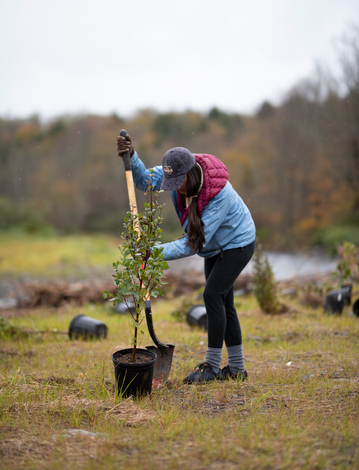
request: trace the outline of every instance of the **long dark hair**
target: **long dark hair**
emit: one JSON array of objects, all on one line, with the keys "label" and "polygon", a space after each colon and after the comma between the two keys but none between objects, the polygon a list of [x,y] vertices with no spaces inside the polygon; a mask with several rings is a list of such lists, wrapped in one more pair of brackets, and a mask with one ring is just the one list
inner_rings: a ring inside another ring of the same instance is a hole
[{"label": "long dark hair", "polygon": [[187,179],[186,196],[193,198],[188,211],[188,238],[187,245],[191,247],[192,251],[197,252],[201,252],[203,249],[203,243],[205,242],[204,225],[201,219],[198,209],[198,197],[194,197],[192,196],[197,196],[201,183],[201,170],[196,163],[187,174]]}]

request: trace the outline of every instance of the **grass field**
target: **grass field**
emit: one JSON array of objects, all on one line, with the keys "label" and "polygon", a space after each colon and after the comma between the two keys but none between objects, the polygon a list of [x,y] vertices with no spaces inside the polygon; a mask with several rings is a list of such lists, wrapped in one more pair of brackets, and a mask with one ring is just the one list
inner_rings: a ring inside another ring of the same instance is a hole
[{"label": "grass field", "polygon": [[[17,327],[45,330],[57,329],[67,331],[71,319],[80,312],[104,321],[109,329],[108,339],[98,341],[70,341],[66,335],[46,333],[3,338],[0,349],[1,372],[0,383],[0,468],[103,469],[238,469],[359,469],[359,320],[349,315],[350,307],[340,316],[324,316],[322,310],[310,310],[295,304],[299,312],[275,317],[260,313],[254,297],[238,298],[237,306],[244,335],[244,349],[250,378],[247,383],[218,382],[200,386],[182,385],[181,380],[196,364],[204,359],[206,347],[206,333],[175,321],[171,313],[180,300],[159,300],[152,303],[156,332],[161,340],[176,345],[174,361],[167,386],[153,390],[152,395],[141,400],[116,400],[111,355],[116,349],[130,346],[128,316],[113,314],[109,305],[88,305],[80,309],[72,306],[56,310],[17,311],[10,323]],[[152,344],[146,332],[142,345]]]},{"label": "grass field", "polygon": [[[182,385],[182,379],[205,357],[207,333],[177,321],[171,313],[184,301],[178,297],[153,301],[153,316],[157,335],[162,341],[175,344],[175,355],[168,383],[141,400],[118,400],[115,394],[112,352],[130,346],[129,317],[112,313],[111,304],[77,306],[70,305],[57,309],[46,308],[0,312],[14,328],[2,334],[0,318],[0,469],[15,469],[179,469],[183,470],[210,469],[359,469],[359,319],[350,315],[351,307],[346,307],[342,316],[325,316],[322,310],[303,307],[296,298],[289,301],[295,312],[274,317],[262,314],[253,295],[235,299],[242,327],[248,379],[246,383],[218,382],[200,386]],[[26,275],[33,277],[87,276],[93,273],[112,273],[111,264],[117,256],[117,240],[102,236],[36,238],[0,236],[0,279]],[[80,312],[103,321],[108,325],[108,338],[100,341],[70,341],[66,333],[73,317]],[[47,333],[10,334],[20,330],[47,331]],[[151,344],[147,331],[142,341],[143,346]],[[224,351],[223,366],[227,362]]]},{"label": "grass field", "polygon": [[103,235],[91,235],[51,236],[46,238],[39,236],[30,236],[22,234],[0,234],[0,276],[38,276],[50,278],[66,276],[82,277],[112,271],[112,262],[116,260],[117,254],[117,247],[121,242],[121,237],[116,238]]}]

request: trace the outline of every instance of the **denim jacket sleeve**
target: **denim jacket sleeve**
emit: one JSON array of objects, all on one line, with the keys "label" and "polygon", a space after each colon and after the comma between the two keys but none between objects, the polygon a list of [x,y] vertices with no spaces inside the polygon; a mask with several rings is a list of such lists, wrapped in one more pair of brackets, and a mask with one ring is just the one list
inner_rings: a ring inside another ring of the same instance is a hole
[{"label": "denim jacket sleeve", "polygon": [[[205,249],[207,245],[211,242],[213,236],[221,225],[227,214],[229,206],[229,199],[227,196],[227,191],[225,186],[205,207],[202,214],[202,219],[204,226],[205,242],[203,248]],[[168,261],[190,256],[195,254],[187,244],[188,236],[186,235],[182,238],[172,242],[161,245],[163,248],[164,259]]]},{"label": "denim jacket sleeve", "polygon": [[146,192],[148,188],[148,182],[152,179],[152,183],[154,190],[159,191],[163,177],[163,171],[162,166],[156,166],[152,168],[153,172],[153,175],[151,179],[150,170],[145,168],[145,166],[138,156],[137,152],[135,151],[131,159],[131,164],[134,182],[135,186],[140,190]]}]

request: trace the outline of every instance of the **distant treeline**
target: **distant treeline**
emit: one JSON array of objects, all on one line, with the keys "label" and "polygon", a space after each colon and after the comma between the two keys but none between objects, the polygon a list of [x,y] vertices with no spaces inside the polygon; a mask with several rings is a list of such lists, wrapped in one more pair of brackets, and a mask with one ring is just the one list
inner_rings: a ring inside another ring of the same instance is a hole
[{"label": "distant treeline", "polygon": [[[254,116],[235,114],[214,108],[205,114],[193,111],[160,113],[152,110],[142,110],[129,120],[116,115],[106,116],[85,115],[77,116],[64,116],[44,125],[36,116],[23,120],[0,119],[0,228],[6,229],[25,221],[30,232],[46,223],[64,232],[85,231],[121,232],[123,217],[128,207],[128,200],[123,166],[116,152],[116,137],[122,128],[126,128],[132,138],[138,154],[148,167],[160,164],[164,153],[173,146],[185,146],[195,153],[210,153],[221,159],[228,168],[230,181],[251,210],[261,237],[281,246],[323,241],[329,227],[342,225],[347,227],[348,238],[358,237],[359,208],[359,30],[354,28],[341,55],[342,76],[339,82],[320,70],[291,89],[277,106],[265,101]],[[167,202],[164,212],[167,232],[182,234],[167,193],[160,197]]]}]

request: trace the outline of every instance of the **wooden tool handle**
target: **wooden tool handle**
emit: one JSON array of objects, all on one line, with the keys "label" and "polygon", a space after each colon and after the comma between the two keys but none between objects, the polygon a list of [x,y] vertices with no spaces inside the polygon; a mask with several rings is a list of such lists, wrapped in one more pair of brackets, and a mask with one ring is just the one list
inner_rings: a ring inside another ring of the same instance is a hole
[{"label": "wooden tool handle", "polygon": [[[124,163],[126,175],[126,179],[129,199],[130,208],[131,214],[137,214],[137,205],[135,193],[135,188],[134,184],[132,171],[131,164],[130,152],[128,151],[121,155],[123,156]],[[126,137],[127,133],[126,129],[122,129],[119,136]],[[139,232],[139,227],[137,222],[135,229]]]},{"label": "wooden tool handle", "polygon": [[[123,158],[125,167],[127,187],[128,191],[130,210],[133,215],[138,213],[137,209],[137,205],[132,171],[131,164],[130,152],[128,151],[123,154]],[[138,220],[134,223],[134,228],[137,232],[140,237],[140,230]],[[127,132],[124,128],[120,132],[121,137],[126,137]],[[148,301],[150,298],[148,292],[144,300]]]}]

